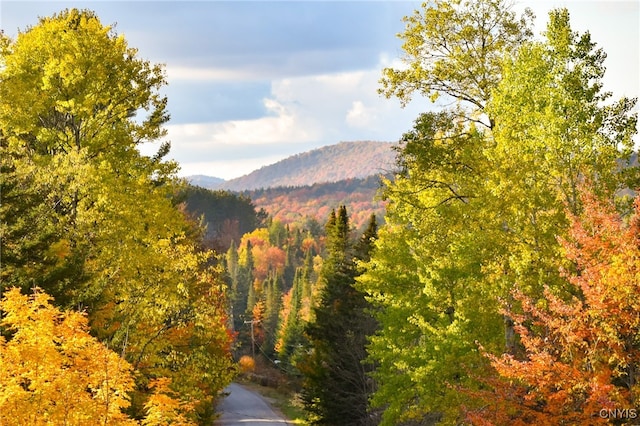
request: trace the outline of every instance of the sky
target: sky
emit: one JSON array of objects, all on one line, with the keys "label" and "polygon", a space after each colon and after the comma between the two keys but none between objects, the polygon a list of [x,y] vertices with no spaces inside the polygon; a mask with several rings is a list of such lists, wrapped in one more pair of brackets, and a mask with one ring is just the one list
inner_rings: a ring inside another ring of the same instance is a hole
[{"label": "sky", "polygon": [[[382,68],[397,65],[402,54],[401,41],[396,35],[404,29],[403,17],[422,7],[419,1],[248,1],[24,1],[0,0],[0,26],[10,37],[38,22],[38,16],[49,16],[66,8],[75,7],[94,10],[104,25],[115,25],[116,33],[124,35],[130,46],[138,49],[140,58],[165,65],[169,85],[162,91],[167,95],[171,119],[166,127],[172,148],[168,157],[180,163],[180,176],[200,174],[229,179],[240,176],[294,154],[343,141],[368,140],[395,142],[410,129],[417,115],[433,107],[427,99],[417,97],[403,109],[397,99],[387,99],[377,93]],[[539,35],[544,30],[548,11],[555,7],[567,7],[571,15],[572,28],[580,32],[589,31],[594,41],[607,52],[605,86],[615,97],[640,95],[640,1],[589,0],[553,1],[528,0],[516,3],[516,11],[530,6],[536,15],[535,33]],[[142,148],[144,153],[153,154],[155,146]]]}]

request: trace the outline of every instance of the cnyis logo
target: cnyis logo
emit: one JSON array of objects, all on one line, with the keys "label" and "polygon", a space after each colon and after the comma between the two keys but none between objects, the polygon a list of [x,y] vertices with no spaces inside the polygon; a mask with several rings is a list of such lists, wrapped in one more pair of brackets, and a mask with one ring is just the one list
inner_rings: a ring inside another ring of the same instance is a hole
[{"label": "cnyis logo", "polygon": [[607,409],[603,408],[598,413],[599,417],[605,419],[634,419],[638,418],[638,411],[634,408],[627,408],[619,409],[621,408],[611,409]]}]

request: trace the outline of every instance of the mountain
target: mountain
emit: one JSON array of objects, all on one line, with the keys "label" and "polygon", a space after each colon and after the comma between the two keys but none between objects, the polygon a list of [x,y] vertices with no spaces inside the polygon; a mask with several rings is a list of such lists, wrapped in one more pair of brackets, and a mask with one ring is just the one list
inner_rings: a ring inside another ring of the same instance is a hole
[{"label": "mountain", "polygon": [[225,180],[220,178],[203,175],[194,175],[186,177],[191,185],[208,189],[218,189],[219,187]]},{"label": "mountain", "polygon": [[343,142],[291,156],[274,164],[263,167],[247,175],[224,182],[217,188],[235,191],[240,191],[276,187],[296,187],[328,182],[335,182],[347,179],[357,179],[385,173],[393,169],[395,162],[394,144],[385,142],[358,141],[356,142]]}]

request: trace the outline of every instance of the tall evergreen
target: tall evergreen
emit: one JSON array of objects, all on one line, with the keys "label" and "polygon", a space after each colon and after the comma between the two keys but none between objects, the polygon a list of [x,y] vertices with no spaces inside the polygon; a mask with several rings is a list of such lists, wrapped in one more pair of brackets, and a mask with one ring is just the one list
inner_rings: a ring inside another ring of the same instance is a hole
[{"label": "tall evergreen", "polygon": [[[368,313],[368,304],[363,294],[354,288],[355,278],[358,274],[356,263],[356,247],[365,248],[364,244],[357,244],[351,239],[348,215],[345,207],[341,206],[337,213],[332,210],[327,223],[327,257],[320,275],[324,286],[318,306],[314,308],[315,322],[306,326],[306,332],[310,340],[313,351],[307,358],[301,369],[304,375],[303,396],[306,408],[313,416],[315,424],[334,425],[362,425],[375,424],[375,420],[368,410],[368,398],[374,389],[368,374],[373,367],[365,362],[367,337],[375,331],[375,322]],[[371,225],[368,233],[375,232],[376,225]],[[358,253],[359,257],[368,255],[368,248],[366,253]],[[371,239],[371,235],[365,238]]]},{"label": "tall evergreen", "polygon": [[310,307],[312,306],[313,290],[312,276],[314,275],[313,260],[313,249],[309,249],[306,254],[303,267],[302,268],[302,284],[301,292],[302,308],[304,311],[305,303],[307,307],[305,319],[308,320],[310,316]]},{"label": "tall evergreen", "polygon": [[368,261],[370,258],[370,254],[373,247],[374,240],[376,239],[378,227],[376,218],[375,213],[371,215],[367,224],[367,227],[358,241],[355,248],[356,252],[355,254],[358,260],[364,261]]},{"label": "tall evergreen", "polygon": [[287,317],[281,319],[282,325],[281,338],[282,340],[278,349],[278,355],[280,360],[287,366],[291,366],[291,358],[295,351],[303,342],[303,325],[301,316],[302,294],[305,278],[304,267],[296,268],[294,282],[290,294],[289,309]]},{"label": "tall evergreen", "polygon": [[293,285],[295,277],[296,271],[296,261],[295,254],[296,248],[291,246],[291,244],[288,244],[285,249],[285,264],[282,277],[283,281],[283,291],[288,291]]},{"label": "tall evergreen", "polygon": [[239,259],[235,241],[232,240],[226,254],[225,259],[226,269],[228,278],[228,282],[231,289],[231,313],[234,330],[239,330],[242,324],[242,316],[246,310],[246,305],[248,288],[244,285],[241,285]]},{"label": "tall evergreen", "polygon": [[245,313],[250,314],[256,302],[256,298],[254,286],[254,276],[253,272],[254,266],[254,261],[252,251],[252,245],[250,240],[248,240],[246,246],[245,255],[241,262],[239,270],[239,285],[242,289],[246,289],[246,298]]},{"label": "tall evergreen", "polygon": [[[251,347],[251,339],[250,328],[246,321],[252,320],[252,310],[257,301],[254,286],[254,262],[251,243],[248,239],[244,250],[241,248],[235,256],[227,254],[227,258],[238,258],[237,274],[237,283],[236,288],[232,288],[233,292],[232,296],[234,321],[235,331],[238,332],[238,347],[247,349]],[[231,266],[228,259],[227,263],[229,268]],[[227,272],[231,275],[231,270]]]},{"label": "tall evergreen", "polygon": [[275,346],[279,315],[281,304],[281,297],[282,293],[280,284],[281,278],[275,273],[271,273],[265,281],[263,285],[264,300],[265,306],[265,311],[263,323],[263,328],[265,332],[265,341],[262,350],[270,356],[273,355]]}]

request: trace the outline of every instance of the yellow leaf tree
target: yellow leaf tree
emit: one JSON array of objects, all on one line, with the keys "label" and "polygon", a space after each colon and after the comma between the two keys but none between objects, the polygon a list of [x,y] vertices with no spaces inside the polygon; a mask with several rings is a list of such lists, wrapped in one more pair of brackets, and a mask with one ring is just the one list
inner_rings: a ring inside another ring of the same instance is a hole
[{"label": "yellow leaf tree", "polygon": [[122,409],[130,406],[127,394],[134,386],[131,365],[90,335],[86,316],[77,312],[63,312],[51,305],[51,297],[37,289],[31,296],[22,295],[16,287],[6,292],[0,304],[4,316],[1,323],[12,336],[7,340],[0,335],[0,424],[42,425],[47,424],[85,425],[92,424],[138,424],[123,414]]},{"label": "yellow leaf tree", "polygon": [[128,361],[137,370],[135,391],[131,396],[130,414],[143,418],[151,382],[166,376],[186,407],[193,407],[192,417],[204,422],[211,416],[211,399],[228,383],[233,373],[225,306],[226,292],[214,252],[202,249],[200,229],[179,210],[177,196],[183,184],[175,177],[176,163],[162,161],[170,145],[164,141],[153,157],[142,155],[137,147],[143,143],[160,141],[165,136],[166,98],[159,93],[165,82],[163,67],[138,58],[136,50],[91,11],[73,9],[45,18],[10,40],[0,34],[0,124],[2,216],[0,226],[3,242],[3,270],[0,274],[0,289],[40,287],[53,297],[52,304],[66,308],[79,306],[86,309],[93,334]]}]

